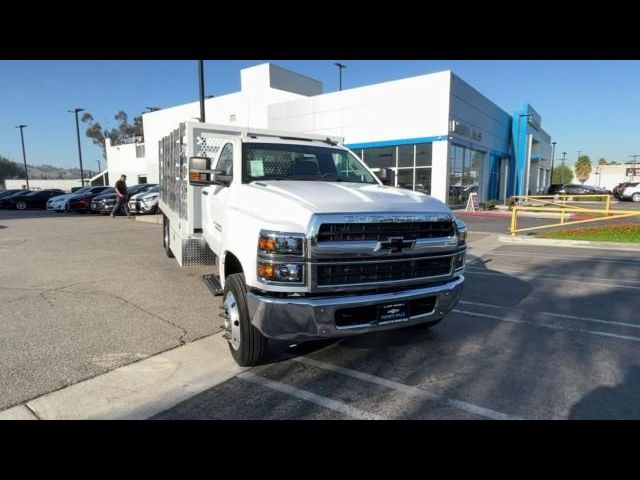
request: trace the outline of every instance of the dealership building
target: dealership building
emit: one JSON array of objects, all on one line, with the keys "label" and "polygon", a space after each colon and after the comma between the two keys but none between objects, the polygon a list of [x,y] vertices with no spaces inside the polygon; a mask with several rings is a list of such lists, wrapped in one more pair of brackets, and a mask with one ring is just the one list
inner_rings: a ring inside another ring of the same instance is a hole
[{"label": "dealership building", "polygon": [[[454,207],[465,206],[471,192],[476,192],[481,202],[492,199],[503,200],[513,194],[543,193],[550,183],[551,138],[543,129],[541,115],[527,104],[516,112],[508,113],[451,71],[443,71],[324,94],[321,82],[268,63],[241,70],[241,91],[205,100],[206,123],[272,129],[343,137],[346,145],[375,170],[390,168],[394,170],[396,186],[427,193]],[[110,180],[126,169],[130,181],[158,182],[158,142],[181,122],[199,118],[199,102],[195,102],[143,114],[144,142],[129,147],[131,159],[124,158],[124,148],[107,145]]]}]

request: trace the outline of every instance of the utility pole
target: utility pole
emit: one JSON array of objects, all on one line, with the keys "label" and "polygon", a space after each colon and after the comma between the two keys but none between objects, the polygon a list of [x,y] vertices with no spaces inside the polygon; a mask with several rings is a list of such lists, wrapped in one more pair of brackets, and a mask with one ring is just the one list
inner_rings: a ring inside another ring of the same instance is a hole
[{"label": "utility pole", "polygon": [[77,137],[77,141],[79,160],[81,179],[81,186],[84,187],[84,175],[82,159],[81,144],[79,130],[79,126],[78,113],[85,110],[81,108],[76,108],[67,112],[71,113],[75,113],[75,117]]},{"label": "utility pole", "polygon": [[26,189],[29,190],[29,179],[27,165],[26,161],[26,157],[24,141],[23,130],[23,129],[28,126],[26,125],[20,124],[22,125],[16,126],[16,128],[20,129],[21,140],[23,156],[24,167],[25,173],[26,185]]},{"label": "utility pole", "polygon": [[561,178],[561,182],[564,186],[564,177],[566,157],[567,152],[563,152],[562,165]]},{"label": "utility pole", "polygon": [[203,123],[205,122],[205,110],[204,79],[204,67],[203,60],[198,60],[199,89],[200,113],[200,122]]},{"label": "utility pole", "polygon": [[639,154],[634,154],[636,155],[630,155],[631,158],[633,158],[632,170],[632,174],[631,179],[633,182],[635,175],[636,171],[635,166],[636,168],[636,159],[639,155],[640,156]]},{"label": "utility pole", "polygon": [[347,67],[347,66],[339,62],[337,62],[333,64],[338,67],[339,71],[339,90],[342,91],[342,70]]}]

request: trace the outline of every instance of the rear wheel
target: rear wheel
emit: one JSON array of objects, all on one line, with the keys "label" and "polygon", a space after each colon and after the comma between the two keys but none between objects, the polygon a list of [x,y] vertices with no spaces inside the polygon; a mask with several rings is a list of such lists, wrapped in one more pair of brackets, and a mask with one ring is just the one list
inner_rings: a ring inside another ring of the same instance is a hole
[{"label": "rear wheel", "polygon": [[266,355],[267,347],[267,339],[251,323],[246,300],[246,287],[243,274],[233,274],[226,278],[223,296],[223,303],[226,333],[231,353],[235,361],[241,366],[252,366],[260,364]]},{"label": "rear wheel", "polygon": [[632,200],[637,203],[640,203],[640,193],[634,193],[632,197]]},{"label": "rear wheel", "polygon": [[167,257],[173,258],[174,256],[170,248],[170,230],[169,219],[163,214],[163,244]]}]

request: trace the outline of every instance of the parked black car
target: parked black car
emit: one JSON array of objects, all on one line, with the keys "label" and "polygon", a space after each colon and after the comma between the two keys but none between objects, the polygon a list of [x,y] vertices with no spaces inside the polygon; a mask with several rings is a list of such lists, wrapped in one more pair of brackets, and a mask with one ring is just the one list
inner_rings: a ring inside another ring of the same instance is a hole
[{"label": "parked black car", "polygon": [[591,186],[587,185],[571,184],[567,184],[562,186],[562,188],[556,193],[565,194],[577,195],[584,194],[611,194],[611,191],[598,187]]},{"label": "parked black car", "polygon": [[31,191],[15,194],[0,200],[0,207],[7,208],[14,208],[20,210],[25,210],[29,208],[46,208],[46,204],[49,198],[63,194],[64,191],[57,189],[47,189],[45,190]]},{"label": "parked black car", "polygon": [[[94,213],[102,213],[100,214],[110,213],[116,202],[116,193],[109,193],[111,194],[100,195],[92,199],[91,204],[91,212]],[[128,187],[127,192],[128,196],[130,197],[138,193],[142,193],[158,185],[156,184],[139,184]]]},{"label": "parked black car", "polygon": [[563,184],[551,184],[548,189],[547,191],[547,195],[555,195],[556,193],[560,193],[561,190],[563,186]]},{"label": "parked black car", "polygon": [[24,192],[24,189],[11,189],[9,190],[5,190],[1,192],[0,193],[0,199],[6,198],[12,195],[14,195],[18,193]]}]

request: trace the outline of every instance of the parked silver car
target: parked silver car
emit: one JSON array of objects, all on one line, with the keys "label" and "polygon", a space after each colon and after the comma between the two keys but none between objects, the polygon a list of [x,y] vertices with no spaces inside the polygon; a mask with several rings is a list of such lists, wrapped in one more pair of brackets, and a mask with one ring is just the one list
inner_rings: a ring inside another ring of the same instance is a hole
[{"label": "parked silver car", "polygon": [[128,206],[131,213],[138,214],[152,214],[157,212],[159,199],[159,186],[155,186],[138,194],[133,195],[128,202]]}]

